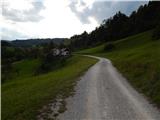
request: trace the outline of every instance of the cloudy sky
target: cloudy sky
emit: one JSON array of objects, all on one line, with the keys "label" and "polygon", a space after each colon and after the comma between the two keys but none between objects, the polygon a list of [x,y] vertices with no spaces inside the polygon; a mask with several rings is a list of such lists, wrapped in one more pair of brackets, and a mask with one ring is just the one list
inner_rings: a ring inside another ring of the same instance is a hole
[{"label": "cloudy sky", "polygon": [[1,10],[0,11],[2,13],[0,19],[0,35],[1,39],[11,40],[15,39],[38,38],[43,38],[70,37],[75,34],[79,34],[86,30],[88,33],[96,28],[95,27],[99,26],[103,20],[112,16],[118,11],[120,11],[128,15],[134,10],[136,10],[139,6],[147,3],[147,1],[138,1],[126,2],[122,1],[90,0],[1,0],[0,5]]}]

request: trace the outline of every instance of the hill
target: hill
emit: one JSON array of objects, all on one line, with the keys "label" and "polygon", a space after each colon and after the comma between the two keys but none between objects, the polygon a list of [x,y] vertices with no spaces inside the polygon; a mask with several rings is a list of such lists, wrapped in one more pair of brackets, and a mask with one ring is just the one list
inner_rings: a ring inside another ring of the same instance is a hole
[{"label": "hill", "polygon": [[[51,42],[55,43],[53,44],[59,44],[57,45],[64,43],[62,42],[66,41],[66,38],[52,38],[54,39],[49,38],[47,39],[34,39],[20,40],[6,41],[6,42],[10,43],[10,45],[17,47],[31,47],[36,45],[47,44]],[[6,40],[1,40],[4,41]]]},{"label": "hill", "polygon": [[[83,50],[78,52],[78,53],[83,54],[90,54],[103,57],[110,58],[113,63],[119,70],[129,81],[139,92],[141,92],[147,96],[152,102],[158,104],[156,105],[160,106],[160,59],[160,39],[158,40],[152,40],[152,31],[149,31],[142,33],[132,36],[113,42],[101,45],[94,48]],[[112,44],[113,48],[108,50],[105,50],[105,48],[108,44]]]},{"label": "hill", "polygon": [[[116,13],[116,14],[109,18],[104,20],[100,25],[101,26],[96,27],[95,30],[94,30],[89,33],[88,34],[85,30],[82,34],[72,36],[70,39],[71,41],[70,48],[75,51],[92,47],[94,47],[100,44],[108,42],[116,41],[123,38],[128,37],[132,35],[135,35],[139,33],[154,29],[155,28],[158,26],[160,27],[160,6],[160,2],[156,1],[149,1],[147,4],[143,5],[142,5],[136,10],[132,12],[129,16],[125,14],[120,11]],[[158,31],[154,33],[158,34],[160,33],[159,31],[160,29],[159,30]]]},{"label": "hill", "polygon": [[[18,74],[17,72],[13,72],[13,77],[9,80],[2,84],[2,119],[5,120],[33,120],[37,119],[36,117],[39,112],[39,111],[44,105],[48,104],[52,101],[56,101],[56,96],[62,96],[61,100],[62,99],[66,97],[72,93],[73,91],[74,86],[77,80],[76,78],[80,75],[91,66],[96,63],[97,60],[91,58],[78,56],[71,56],[66,62],[65,66],[64,66],[57,70],[48,72],[48,73],[38,75],[34,75],[34,72],[36,69],[40,64],[40,60],[38,59],[30,59],[17,62],[13,65],[14,69],[18,69],[19,70]],[[63,102],[61,107],[59,108],[59,112],[63,112],[65,109],[65,105],[64,101],[61,102]]]}]

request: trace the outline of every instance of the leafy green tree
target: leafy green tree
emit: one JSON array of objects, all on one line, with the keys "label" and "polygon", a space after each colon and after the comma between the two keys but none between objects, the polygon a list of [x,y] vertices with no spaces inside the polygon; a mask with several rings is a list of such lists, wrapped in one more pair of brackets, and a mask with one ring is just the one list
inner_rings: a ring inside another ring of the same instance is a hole
[{"label": "leafy green tree", "polygon": [[[132,35],[149,30],[154,29],[158,24],[160,20],[160,2],[158,1],[150,1],[148,4],[142,5],[139,7],[137,11],[133,11],[130,16],[128,16],[120,12],[121,11],[118,12],[112,17],[103,21],[101,25],[87,35],[85,32],[79,35],[75,35],[70,38],[71,42],[70,47],[74,50],[92,47],[93,46],[107,42],[118,40],[128,36]],[[157,27],[155,30],[155,34],[158,29]]]}]

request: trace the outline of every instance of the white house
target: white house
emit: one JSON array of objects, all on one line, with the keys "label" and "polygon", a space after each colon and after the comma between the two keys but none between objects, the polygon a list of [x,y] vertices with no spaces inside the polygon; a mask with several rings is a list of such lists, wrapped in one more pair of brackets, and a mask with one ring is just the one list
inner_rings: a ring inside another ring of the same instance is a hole
[{"label": "white house", "polygon": [[64,49],[61,49],[61,55],[64,56],[65,56],[69,55],[69,50],[65,49],[67,48],[62,48]]},{"label": "white house", "polygon": [[52,49],[52,52],[53,56],[59,56],[57,55],[65,56],[69,55],[69,50],[67,48],[57,49],[59,48],[56,48]]},{"label": "white house", "polygon": [[61,55],[59,54],[61,53],[60,49],[55,48],[53,49],[52,50],[53,56]]}]

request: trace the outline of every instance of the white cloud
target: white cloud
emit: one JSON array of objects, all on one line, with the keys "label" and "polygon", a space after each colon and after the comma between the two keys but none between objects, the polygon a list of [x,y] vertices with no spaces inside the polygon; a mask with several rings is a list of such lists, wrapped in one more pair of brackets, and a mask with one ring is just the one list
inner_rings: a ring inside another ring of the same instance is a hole
[{"label": "white cloud", "polygon": [[23,0],[15,0],[14,2],[10,0],[5,0],[7,1],[2,2],[2,15],[8,20],[14,21],[17,22],[25,22],[30,21],[35,22],[39,21],[44,18],[43,17],[39,15],[39,12],[44,9],[43,3],[41,2],[36,2],[33,0],[27,0],[29,1]]},{"label": "white cloud", "polygon": [[103,20],[108,18],[112,16],[117,12],[119,11],[123,12],[128,15],[134,10],[135,10],[141,5],[146,3],[148,2],[142,1],[135,2],[131,1],[123,1],[123,2],[119,0],[115,1],[107,1],[107,0],[99,2],[100,1],[88,2],[80,0],[78,1],[73,1],[69,4],[70,8],[75,15],[80,19],[82,23],[86,24],[90,23],[89,18],[90,17],[96,18],[94,19],[100,24]]},{"label": "white cloud", "polygon": [[[95,3],[96,0],[77,0],[78,2],[74,0],[56,0],[58,1],[52,0],[3,0],[2,4],[2,8],[6,8],[4,9],[8,11],[3,12],[3,10],[1,11],[5,14],[0,18],[0,27],[3,28],[0,33],[1,38],[3,39],[28,38],[45,38],[52,37],[50,38],[59,37],[70,37],[75,34],[79,34],[86,30],[88,32],[92,31],[96,27],[99,25],[99,21],[100,21],[108,15],[112,15],[113,13],[109,7],[108,6],[110,5],[106,4],[102,5],[100,4],[96,6]],[[78,13],[75,13],[71,7],[71,3],[75,3],[76,8],[75,6],[74,10]],[[107,10],[107,13],[102,11]],[[98,9],[100,8],[105,8],[103,9]],[[84,21],[86,20],[87,22]]]},{"label": "white cloud", "polygon": [[32,8],[33,7],[31,3],[34,1],[32,0],[3,0],[2,5],[3,3],[3,7],[8,7],[8,9],[12,9],[23,10],[28,10]]},{"label": "white cloud", "polygon": [[[43,16],[44,19],[39,20],[41,21],[34,22],[31,20],[32,21],[27,21],[21,22],[20,20],[14,19],[9,19],[9,17],[3,16],[0,20],[2,24],[0,26],[9,30],[3,30],[1,31],[1,35],[3,38],[4,39],[12,39],[11,36],[16,36],[12,38],[14,38],[17,36],[17,38],[20,38],[20,35],[18,36],[14,33],[18,33],[23,35],[21,36],[29,36],[26,38],[32,38],[34,37],[39,38],[58,37],[69,37],[75,34],[77,34],[81,33],[85,30],[90,31],[92,30],[98,25],[94,19],[95,18],[90,18],[90,24],[85,24],[85,25],[82,23],[81,22],[69,8],[70,0],[59,0],[55,2],[56,1],[48,0],[43,0],[43,5],[45,8],[46,9],[42,9],[38,14],[38,15]],[[30,2],[24,2],[27,6],[31,5],[30,9],[29,7],[28,9],[24,4],[23,9],[19,6],[21,5],[16,4],[10,0],[11,1],[8,0],[8,4],[7,9],[13,9],[17,8],[16,10],[24,11],[28,11],[31,9],[33,9],[32,2],[34,2],[30,0]],[[14,35],[10,35],[13,33],[10,31],[14,31],[13,34]],[[22,17],[23,14],[19,16],[17,17]],[[26,17],[30,16],[30,14],[29,13]],[[26,0],[22,0],[20,1],[24,1]],[[7,37],[7,33],[8,35],[9,37]],[[37,16],[37,14],[34,15]],[[13,17],[15,17],[14,14]]]}]

